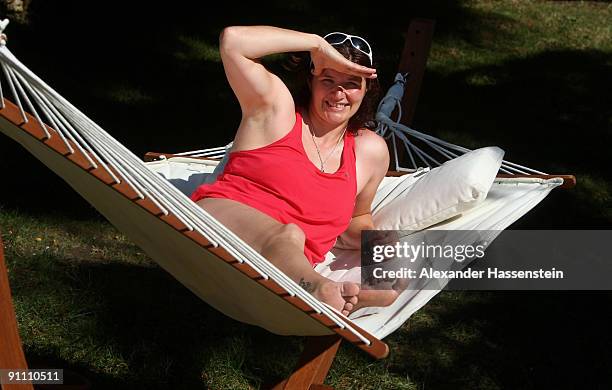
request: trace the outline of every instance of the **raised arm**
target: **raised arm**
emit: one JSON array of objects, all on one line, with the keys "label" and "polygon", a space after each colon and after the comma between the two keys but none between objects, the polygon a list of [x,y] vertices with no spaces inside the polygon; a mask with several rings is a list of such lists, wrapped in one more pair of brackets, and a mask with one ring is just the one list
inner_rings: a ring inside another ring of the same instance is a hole
[{"label": "raised arm", "polygon": [[263,109],[271,109],[293,103],[290,93],[284,83],[275,75],[264,67],[259,59],[269,54],[306,51],[310,52],[317,73],[325,67],[329,67],[366,77],[372,77],[374,70],[353,63],[346,59],[321,37],[317,35],[269,26],[233,26],[223,29],[220,38],[220,53],[227,78],[241,106],[243,115],[248,115]]},{"label": "raised arm", "polygon": [[287,99],[291,99],[291,95],[282,81],[260,63],[260,58],[270,54],[300,51],[313,51],[320,45],[321,36],[267,26],[234,26],[225,28],[222,32],[220,38],[220,53],[226,75],[231,87],[239,102],[244,116],[264,108],[272,108],[276,105],[288,104]]}]

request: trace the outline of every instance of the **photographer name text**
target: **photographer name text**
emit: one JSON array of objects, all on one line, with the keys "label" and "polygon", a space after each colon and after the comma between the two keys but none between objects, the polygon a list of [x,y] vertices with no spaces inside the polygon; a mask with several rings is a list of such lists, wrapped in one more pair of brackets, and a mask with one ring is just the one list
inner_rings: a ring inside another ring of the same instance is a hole
[{"label": "photographer name text", "polygon": [[497,268],[488,268],[485,270],[477,270],[470,268],[462,270],[439,270],[432,268],[423,268],[418,271],[414,269],[406,268],[402,268],[395,270],[386,270],[381,267],[377,267],[373,269],[372,275],[378,279],[475,279],[482,279],[486,278],[491,279],[564,279],[564,272],[553,267],[547,270],[542,269],[532,270],[501,270]]}]

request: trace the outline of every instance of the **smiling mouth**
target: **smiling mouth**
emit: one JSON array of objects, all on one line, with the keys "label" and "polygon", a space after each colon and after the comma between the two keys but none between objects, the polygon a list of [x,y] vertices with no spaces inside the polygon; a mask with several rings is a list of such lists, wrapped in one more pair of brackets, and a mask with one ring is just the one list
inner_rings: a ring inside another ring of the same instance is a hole
[{"label": "smiling mouth", "polygon": [[340,103],[332,104],[326,101],[325,103],[327,107],[333,111],[341,111],[345,109],[348,105],[349,104],[344,103]]}]

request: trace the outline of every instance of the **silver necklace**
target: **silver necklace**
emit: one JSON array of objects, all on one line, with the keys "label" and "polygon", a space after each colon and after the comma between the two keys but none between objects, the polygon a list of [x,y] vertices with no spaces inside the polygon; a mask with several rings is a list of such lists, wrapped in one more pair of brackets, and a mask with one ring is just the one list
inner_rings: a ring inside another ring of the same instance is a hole
[{"label": "silver necklace", "polygon": [[322,159],[319,148],[316,142],[313,131],[309,128],[313,141],[314,144],[320,161],[321,166],[320,171],[324,173],[325,169],[324,165],[325,163],[334,152],[338,146],[341,140],[342,140],[347,128],[345,126],[345,128],[339,138],[334,147],[325,159],[325,160]]}]

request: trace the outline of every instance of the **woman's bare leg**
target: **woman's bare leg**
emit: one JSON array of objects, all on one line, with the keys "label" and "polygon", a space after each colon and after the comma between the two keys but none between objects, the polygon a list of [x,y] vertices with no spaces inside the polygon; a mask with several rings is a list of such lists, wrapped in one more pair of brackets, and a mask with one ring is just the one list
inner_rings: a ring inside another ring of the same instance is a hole
[{"label": "woman's bare leg", "polygon": [[304,234],[298,226],[293,224],[283,224],[254,208],[232,200],[217,198],[206,198],[196,202],[200,206],[286,274],[290,278],[315,297],[347,315],[357,303],[358,284],[350,282],[337,283],[320,275],[313,269],[303,252],[305,239]]}]

